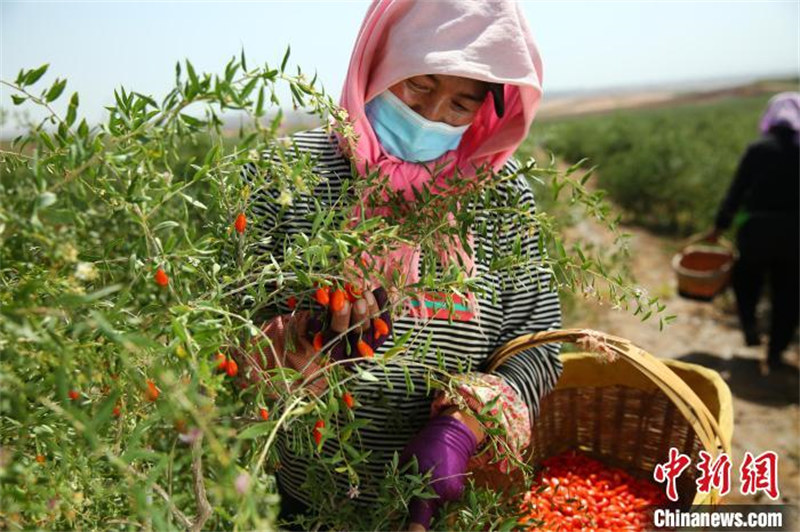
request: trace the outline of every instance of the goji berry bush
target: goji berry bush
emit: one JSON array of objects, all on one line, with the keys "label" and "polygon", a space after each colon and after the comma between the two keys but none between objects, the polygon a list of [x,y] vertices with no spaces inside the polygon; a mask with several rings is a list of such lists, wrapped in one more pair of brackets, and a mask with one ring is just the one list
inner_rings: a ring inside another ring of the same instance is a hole
[{"label": "goji berry bush", "polygon": [[[367,457],[353,445],[360,426],[349,413],[360,403],[347,389],[347,378],[378,379],[367,371],[347,376],[337,367],[326,369],[329,386],[319,397],[289,385],[298,376],[287,370],[260,375],[274,386],[245,386],[236,354],[264,336],[257,314],[280,299],[297,308],[316,297],[340,306],[348,290],[319,293],[320,287],[342,287],[341,259],[411,234],[424,246],[434,247],[428,228],[438,221],[435,209],[455,207],[422,193],[418,212],[400,224],[370,219],[352,227],[321,211],[311,235],[279,260],[258,252],[260,241],[252,230],[261,220],[248,214],[248,202],[256,191],[241,178],[241,168],[249,162],[266,171],[265,148],[284,149],[277,139],[282,116],[275,87],[288,85],[294,106],[335,124],[345,136],[352,134],[343,111],[298,68],[295,75],[287,70],[288,50],[279,66],[248,67],[244,53],[231,59],[221,74],[197,73],[189,61],[176,64],[175,87],[161,99],[120,88],[103,124],[91,125],[81,117],[79,94],[66,95],[66,79],[42,87],[48,66],[21,71],[15,80],[2,80],[16,106],[39,106],[48,112],[43,122],[27,124],[26,133],[2,145],[0,177],[0,486],[2,526],[9,529],[274,529],[279,502],[274,475],[277,431],[294,431],[299,451],[314,457],[325,438],[338,438],[348,453],[335,461],[315,463],[326,475],[349,474],[357,490],[356,464]],[[541,213],[518,212],[520,219],[540,224],[549,253],[546,263],[526,266],[552,268],[559,289],[581,293],[589,285],[597,296],[659,316],[664,306],[641,296],[632,283],[580,249],[565,251],[554,220]],[[332,492],[325,482],[312,486],[317,525],[336,528],[377,529],[401,526],[410,497],[427,492],[423,477],[401,471],[396,460],[389,465],[380,499],[385,511],[366,515],[343,503],[349,494]],[[540,192],[580,205],[615,229],[614,220],[597,195],[587,192],[575,178],[528,160],[521,170]],[[508,528],[516,523],[515,507],[500,504],[502,495],[475,488],[443,518],[454,526]],[[311,161],[300,157],[268,169],[278,202],[288,202],[317,182]],[[447,272],[436,290],[475,290],[474,282],[457,269]],[[237,136],[227,136],[220,116],[233,111],[246,118]],[[512,250],[498,268],[526,262]],[[391,357],[408,356],[399,337]],[[463,227],[469,213],[457,213],[456,233]],[[355,201],[343,196],[342,213]],[[342,412],[344,425],[329,420]],[[447,375],[434,374],[433,386]],[[247,296],[256,307],[241,304]],[[367,344],[360,356],[372,355]]]}]

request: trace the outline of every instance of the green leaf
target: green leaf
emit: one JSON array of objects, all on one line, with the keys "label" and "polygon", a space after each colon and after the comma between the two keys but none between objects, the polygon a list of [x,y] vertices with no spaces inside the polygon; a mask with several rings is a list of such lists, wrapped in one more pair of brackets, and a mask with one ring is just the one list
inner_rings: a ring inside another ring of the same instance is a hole
[{"label": "green leaf", "polygon": [[407,395],[408,396],[414,392],[415,388],[408,367],[404,365],[403,368],[404,376],[406,385]]},{"label": "green leaf", "polygon": [[66,116],[65,121],[68,126],[72,125],[76,118],[76,113],[79,103],[79,97],[76,91],[71,97]]},{"label": "green leaf", "polygon": [[14,105],[19,105],[26,101],[28,99],[25,96],[11,95]]},{"label": "green leaf", "polygon": [[39,195],[38,208],[45,208],[50,206],[54,204],[57,200],[57,196],[53,192],[47,191]]},{"label": "green leaf", "polygon": [[240,440],[250,439],[254,439],[267,434],[274,428],[276,422],[268,421],[260,421],[249,426],[239,433],[237,434],[236,438]]},{"label": "green leaf", "polygon": [[256,117],[260,117],[263,116],[264,112],[265,90],[263,86],[259,90],[255,112]]},{"label": "green leaf", "polygon": [[47,63],[38,68],[34,70],[28,71],[22,80],[18,79],[18,83],[23,86],[31,85],[35,83],[45,74],[49,67],[49,63]]},{"label": "green leaf", "polygon": [[193,66],[190,61],[187,59],[185,60],[187,71],[190,81],[192,87],[196,87],[200,84]]},{"label": "green leaf", "polygon": [[172,220],[168,220],[163,222],[162,222],[157,225],[152,229],[154,233],[159,231],[163,229],[178,227],[181,225],[177,222]]},{"label": "green leaf", "polygon": [[89,303],[100,300],[111,294],[117,292],[124,287],[120,284],[114,284],[102,288],[91,293],[79,296],[83,303]]},{"label": "green leaf", "polygon": [[199,208],[203,210],[207,210],[207,209],[206,205],[185,193],[180,193],[178,194],[186,200],[186,201],[194,206]]},{"label": "green leaf", "polygon": [[498,528],[498,532],[509,532],[515,529],[518,526],[517,517],[507,519],[502,522]]},{"label": "green leaf", "polygon": [[366,370],[361,369],[360,367],[356,366],[358,373],[359,377],[363,380],[369,382],[379,382],[379,379],[375,375],[370,372]]},{"label": "green leaf", "polygon": [[284,71],[290,55],[290,51],[291,47],[287,45],[287,49],[283,58],[280,68],[280,72],[283,73]]},{"label": "green leaf", "polygon": [[78,134],[80,138],[86,139],[88,136],[89,132],[89,128],[87,123],[85,119],[82,119],[80,124],[79,125],[78,130]]},{"label": "green leaf", "polygon": [[66,85],[67,81],[66,79],[62,80],[57,79],[50,88],[46,94],[45,97],[46,102],[51,102],[55,100],[60,96],[64,89]]}]

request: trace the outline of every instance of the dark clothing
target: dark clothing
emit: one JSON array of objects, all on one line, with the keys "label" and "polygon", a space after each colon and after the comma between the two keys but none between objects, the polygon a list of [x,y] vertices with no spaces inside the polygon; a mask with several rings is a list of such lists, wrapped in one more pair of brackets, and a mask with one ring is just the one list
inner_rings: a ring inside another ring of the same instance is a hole
[{"label": "dark clothing", "polygon": [[793,131],[783,128],[773,128],[769,133],[750,145],[741,160],[734,179],[716,217],[716,228],[722,230],[729,227],[740,208],[746,214],[737,234],[739,257],[733,271],[733,286],[737,301],[740,322],[749,342],[756,334],[756,307],[765,283],[765,278],[769,279],[771,303],[771,317],[768,362],[774,364],[780,361],[781,354],[788,346],[797,327],[800,314],[800,174],[800,152],[792,140]]},{"label": "dark clothing", "polygon": [[[780,220],[780,224],[798,220],[800,189],[800,152],[797,144],[792,141],[793,130],[777,126],[757,141],[750,144],[740,162],[733,181],[717,214],[715,224],[718,229],[725,229],[729,228],[738,210],[743,209],[751,216],[788,218]],[[784,229],[798,229],[796,225]]]},{"label": "dark clothing", "polygon": [[[781,354],[789,345],[797,327],[800,309],[800,264],[798,260],[798,234],[797,227],[783,227],[770,220],[765,221],[757,218],[751,218],[740,228],[737,239],[740,256],[733,270],[733,286],[737,301],[740,322],[746,337],[754,335],[757,330],[756,309],[767,277],[770,285],[771,319],[769,335],[768,362],[775,364],[781,361]],[[781,237],[781,230],[786,234],[794,236]]]},{"label": "dark clothing", "polygon": [[299,525],[291,524],[283,524],[292,520],[299,515],[307,513],[309,508],[306,504],[292,496],[281,484],[280,475],[276,475],[276,479],[278,484],[278,490],[281,497],[280,508],[278,519],[278,523],[281,530],[295,531],[296,530],[303,530]]}]

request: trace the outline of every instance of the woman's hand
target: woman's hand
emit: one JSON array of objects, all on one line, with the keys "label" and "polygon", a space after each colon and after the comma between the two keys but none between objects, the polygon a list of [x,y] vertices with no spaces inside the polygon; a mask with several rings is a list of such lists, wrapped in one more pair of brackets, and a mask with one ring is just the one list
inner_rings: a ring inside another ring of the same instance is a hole
[{"label": "woman's hand", "polygon": [[[353,360],[361,357],[370,358],[379,347],[391,336],[392,326],[388,298],[385,289],[378,287],[374,291],[366,290],[351,303],[346,298],[340,308],[335,308],[332,302],[326,307],[316,305],[308,324],[306,337],[316,348],[322,348],[336,340],[329,350],[331,361],[346,361],[345,366],[350,366]],[[354,328],[342,339],[341,333],[353,327]]]},{"label": "woman's hand", "polygon": [[[238,352],[236,357],[245,385],[263,383],[266,378],[264,372],[280,367],[286,367],[299,371],[305,378],[320,371],[320,366],[314,359],[316,351],[312,343],[307,340],[307,329],[311,314],[307,311],[299,311],[293,314],[280,315],[265,323],[261,329],[262,334],[253,340],[250,351],[246,354]],[[324,381],[315,379],[309,386],[314,393],[320,393],[325,389]]]},{"label": "woman's hand", "polygon": [[[235,352],[234,357],[239,365],[243,385],[254,384],[265,381],[263,372],[279,367],[289,367],[301,373],[306,378],[315,377],[308,387],[315,393],[320,393],[327,387],[321,370],[322,364],[317,355],[321,349],[327,345],[332,361],[349,360],[368,355],[382,345],[391,335],[391,322],[386,293],[381,287],[373,291],[367,291],[352,304],[347,300],[335,311],[317,304],[312,311],[303,310],[290,314],[277,316],[262,326],[262,335],[253,340],[249,353]],[[343,336],[350,327],[357,324],[353,330]],[[380,318],[383,323],[377,324],[374,318]],[[337,339],[333,345],[329,345],[333,339]]]}]

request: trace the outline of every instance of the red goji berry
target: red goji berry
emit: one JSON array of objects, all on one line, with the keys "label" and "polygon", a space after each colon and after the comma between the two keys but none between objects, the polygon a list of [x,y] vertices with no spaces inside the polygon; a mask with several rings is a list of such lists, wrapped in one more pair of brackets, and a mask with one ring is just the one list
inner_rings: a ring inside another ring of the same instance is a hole
[{"label": "red goji berry", "polygon": [[325,287],[323,288],[318,288],[315,292],[315,299],[320,305],[324,306],[328,306],[330,301],[329,288]]},{"label": "red goji berry", "polygon": [[217,364],[217,371],[227,371],[228,362],[227,357],[222,353],[218,352],[215,356],[215,360]]},{"label": "red goji berry", "polygon": [[146,382],[147,387],[146,394],[146,398],[148,401],[153,402],[157,400],[160,394],[160,392],[153,381],[148,379]]},{"label": "red goji berry", "polygon": [[345,293],[341,290],[338,289],[334,290],[330,299],[330,307],[333,312],[337,312],[341,311],[344,307],[345,297]]},{"label": "red goji berry", "polygon": [[290,310],[294,310],[296,308],[297,304],[297,298],[294,296],[290,296],[287,301],[287,304]]},{"label": "red goji berry", "polygon": [[121,412],[121,409],[119,405],[115,405],[112,411],[112,415],[115,417],[119,417]]},{"label": "red goji berry", "polygon": [[78,391],[74,390],[69,390],[68,395],[70,399],[74,401],[80,398],[80,394]]},{"label": "red goji berry", "polygon": [[371,358],[374,356],[374,352],[372,348],[368,344],[362,340],[359,340],[357,344],[357,349],[360,355],[365,358]]},{"label": "red goji berry", "polygon": [[389,334],[389,327],[383,319],[379,318],[373,319],[374,338],[377,339],[381,336]]},{"label": "red goji berry", "polygon": [[235,220],[234,225],[235,229],[239,234],[243,234],[245,230],[247,221],[245,216],[243,213],[239,213]]},{"label": "red goji berry", "polygon": [[352,409],[354,405],[354,399],[352,395],[348,392],[344,392],[343,396],[342,397],[343,401],[347,407],[348,409]]},{"label": "red goji berry", "polygon": [[314,336],[313,341],[313,346],[316,351],[320,351],[324,345],[323,336],[321,332],[317,332]]},{"label": "red goji berry", "polygon": [[227,362],[226,371],[227,375],[231,377],[235,377],[237,375],[238,371],[238,365],[235,360],[231,359],[230,358]]},{"label": "red goji berry", "polygon": [[345,291],[346,297],[351,304],[355,302],[359,298],[360,298],[362,294],[362,290],[357,288],[350,283],[345,283]]},{"label": "red goji berry", "polygon": [[169,279],[166,273],[162,268],[158,268],[155,274],[154,279],[156,283],[160,286],[164,287],[168,285]]},{"label": "red goji berry", "polygon": [[543,461],[543,472],[539,481],[525,494],[520,509],[524,515],[519,524],[551,530],[586,530],[593,529],[616,530],[645,530],[648,525],[645,508],[665,504],[666,498],[652,483],[632,477],[624,471],[605,467],[602,463],[575,452],[566,452]]},{"label": "red goji berry", "polygon": [[321,442],[322,438],[322,434],[320,430],[322,428],[326,425],[323,420],[319,420],[315,423],[315,427],[313,431],[313,437],[318,447]]},{"label": "red goji berry", "polygon": [[36,462],[40,463],[38,464],[43,464],[46,460],[45,456],[41,454],[37,454],[35,458]]},{"label": "red goji berry", "polygon": [[267,408],[260,408],[259,414],[262,420],[267,421],[269,418],[269,412]]}]

